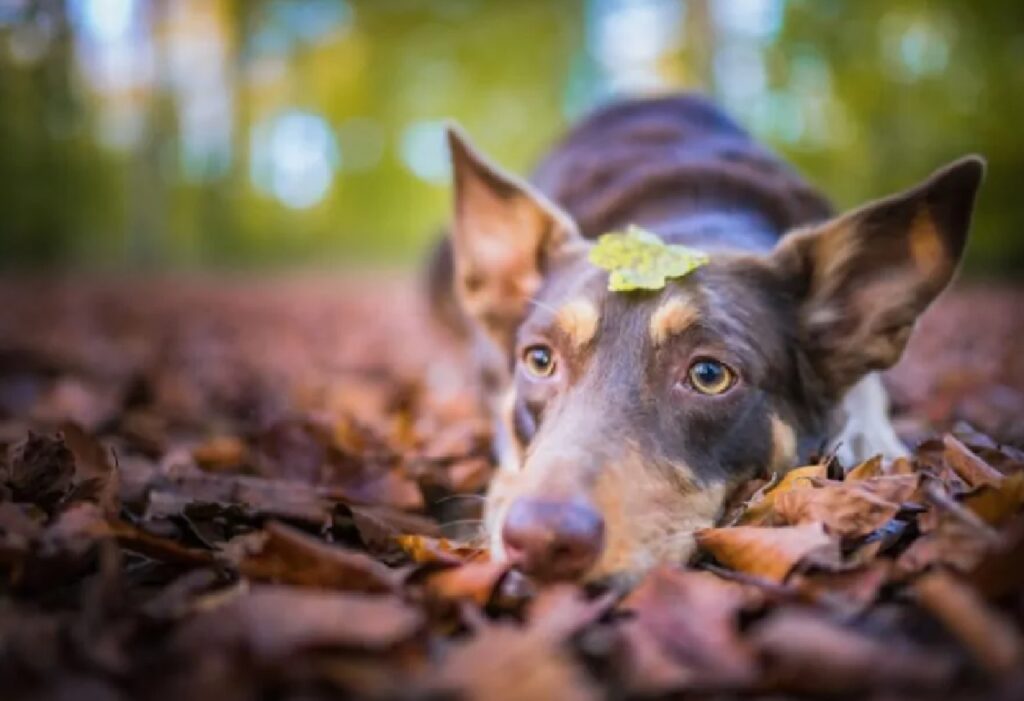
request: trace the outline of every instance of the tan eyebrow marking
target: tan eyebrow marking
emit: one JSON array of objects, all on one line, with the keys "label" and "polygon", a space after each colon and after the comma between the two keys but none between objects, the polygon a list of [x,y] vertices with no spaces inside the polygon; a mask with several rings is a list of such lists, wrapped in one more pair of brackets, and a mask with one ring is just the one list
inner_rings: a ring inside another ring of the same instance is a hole
[{"label": "tan eyebrow marking", "polygon": [[599,322],[599,313],[596,307],[590,301],[583,299],[576,299],[565,304],[557,312],[555,318],[555,324],[569,339],[574,348],[581,348],[590,342],[597,333]]},{"label": "tan eyebrow marking", "polygon": [[699,312],[695,305],[688,300],[677,297],[673,297],[662,303],[652,315],[650,319],[649,329],[651,338],[655,345],[659,345],[666,341],[670,336],[681,332],[694,323],[699,316]]}]

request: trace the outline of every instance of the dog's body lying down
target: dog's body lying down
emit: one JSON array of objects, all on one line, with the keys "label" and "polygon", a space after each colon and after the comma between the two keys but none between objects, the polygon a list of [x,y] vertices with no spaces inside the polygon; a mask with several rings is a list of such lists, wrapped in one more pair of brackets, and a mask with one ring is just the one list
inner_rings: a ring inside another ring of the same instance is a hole
[{"label": "dog's body lying down", "polygon": [[[757,473],[786,470],[816,454],[836,449],[847,464],[880,452],[892,458],[903,451],[888,422],[884,392],[875,372],[897,362],[917,317],[950,281],[962,254],[983,162],[975,156],[952,163],[913,189],[834,219],[828,202],[706,101],[693,95],[618,103],[584,120],[543,162],[530,185],[502,172],[474,151],[456,130],[449,134],[456,186],[452,239],[441,247],[432,267],[435,307],[470,338],[494,417],[500,468],[487,495],[486,520],[495,557],[509,558],[541,578],[634,577],[658,561],[682,561],[693,549],[693,531],[713,524],[731,487]],[[590,239],[632,224],[710,254],[710,263],[652,292],[609,292],[608,273],[587,262]]]}]

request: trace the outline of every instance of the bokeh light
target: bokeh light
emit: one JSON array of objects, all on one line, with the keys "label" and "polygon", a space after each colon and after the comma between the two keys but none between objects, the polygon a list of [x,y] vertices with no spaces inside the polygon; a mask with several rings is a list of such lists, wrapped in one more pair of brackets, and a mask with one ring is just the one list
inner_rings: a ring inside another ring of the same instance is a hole
[{"label": "bokeh light", "polygon": [[252,178],[255,185],[275,197],[285,206],[297,209],[309,208],[322,201],[329,191],[340,160],[340,154],[333,131],[321,115],[296,110],[277,115],[254,129],[252,143],[253,162]]},{"label": "bokeh light", "polygon": [[524,175],[570,122],[610,99],[683,90],[706,91],[767,146],[779,151],[844,208],[906,186],[943,162],[971,150],[986,153],[991,167],[967,261],[972,271],[1024,271],[1024,213],[1017,205],[1016,185],[1024,176],[1024,141],[1015,120],[1024,100],[1024,38],[1024,5],[878,0],[839,4],[788,0],[522,0],[500,3],[487,0],[67,0],[45,3],[0,0],[0,135],[9,150],[0,161],[0,259],[10,264],[133,265],[142,257],[154,265],[382,260],[409,263],[420,259],[448,214],[450,175],[442,132],[447,119],[457,120],[492,159]]}]

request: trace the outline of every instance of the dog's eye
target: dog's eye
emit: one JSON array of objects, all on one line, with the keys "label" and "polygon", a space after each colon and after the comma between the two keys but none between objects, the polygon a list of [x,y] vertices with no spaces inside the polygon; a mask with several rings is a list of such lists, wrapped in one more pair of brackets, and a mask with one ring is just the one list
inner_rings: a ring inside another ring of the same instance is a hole
[{"label": "dog's eye", "polygon": [[524,365],[529,373],[537,377],[545,378],[551,376],[555,369],[554,353],[550,347],[538,344],[527,347],[524,351],[522,359]]},{"label": "dog's eye", "polygon": [[700,359],[692,364],[688,372],[688,381],[692,388],[705,395],[716,395],[721,394],[731,388],[735,381],[735,375],[732,370],[722,363],[711,359]]}]

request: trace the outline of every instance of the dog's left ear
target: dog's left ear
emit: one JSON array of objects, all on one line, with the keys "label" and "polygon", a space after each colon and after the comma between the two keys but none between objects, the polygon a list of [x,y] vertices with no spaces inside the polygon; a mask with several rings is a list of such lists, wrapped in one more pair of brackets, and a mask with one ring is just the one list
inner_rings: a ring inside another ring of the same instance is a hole
[{"label": "dog's left ear", "polygon": [[800,341],[815,368],[831,389],[840,394],[869,372],[890,367],[899,360],[917,318],[951,280],[965,247],[975,196],[985,170],[984,159],[972,155],[947,165],[910,190],[870,204],[818,226],[786,235],[771,256],[799,298]]},{"label": "dog's left ear", "polygon": [[452,238],[455,268],[455,292],[464,312],[506,353],[511,350],[516,329],[525,317],[530,301],[538,292],[545,275],[557,262],[583,243],[571,218],[526,183],[502,171],[479,154],[457,128],[449,127],[448,139],[453,168],[455,194]]}]

